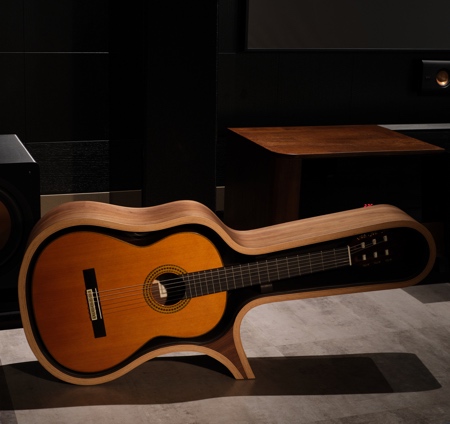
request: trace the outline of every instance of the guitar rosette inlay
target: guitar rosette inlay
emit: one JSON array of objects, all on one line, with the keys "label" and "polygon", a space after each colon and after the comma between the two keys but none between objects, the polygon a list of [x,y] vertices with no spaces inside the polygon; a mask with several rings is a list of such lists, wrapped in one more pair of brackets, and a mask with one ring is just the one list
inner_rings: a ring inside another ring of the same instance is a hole
[{"label": "guitar rosette inlay", "polygon": [[185,285],[183,279],[179,276],[187,273],[184,269],[176,265],[164,265],[158,267],[148,274],[143,287],[143,295],[148,305],[157,312],[168,314],[177,312],[184,308],[189,303],[190,299],[185,299]]}]

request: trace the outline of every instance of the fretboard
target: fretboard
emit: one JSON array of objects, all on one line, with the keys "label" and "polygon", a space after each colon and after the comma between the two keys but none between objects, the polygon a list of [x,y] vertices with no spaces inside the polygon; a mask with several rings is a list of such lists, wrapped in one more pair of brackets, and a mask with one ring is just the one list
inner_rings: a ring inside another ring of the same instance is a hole
[{"label": "fretboard", "polygon": [[246,264],[229,266],[185,274],[181,275],[186,287],[185,298],[191,298],[252,286],[259,286],[277,281],[352,265],[348,247],[336,249],[261,261]]}]

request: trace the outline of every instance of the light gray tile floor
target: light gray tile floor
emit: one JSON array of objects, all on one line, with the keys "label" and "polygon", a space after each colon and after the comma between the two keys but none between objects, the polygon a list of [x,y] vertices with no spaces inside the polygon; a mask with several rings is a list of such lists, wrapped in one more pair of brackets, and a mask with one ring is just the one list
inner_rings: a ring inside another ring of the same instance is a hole
[{"label": "light gray tile floor", "polygon": [[450,424],[450,283],[394,290],[274,303],[254,308],[245,317],[242,328],[242,339],[257,379],[250,381],[235,381],[213,360],[203,355],[159,358],[148,362],[122,378],[100,386],[86,387],[74,386],[55,380],[38,364],[28,346],[22,329],[0,331],[0,424],[102,423],[301,423],[360,424],[365,423]]}]

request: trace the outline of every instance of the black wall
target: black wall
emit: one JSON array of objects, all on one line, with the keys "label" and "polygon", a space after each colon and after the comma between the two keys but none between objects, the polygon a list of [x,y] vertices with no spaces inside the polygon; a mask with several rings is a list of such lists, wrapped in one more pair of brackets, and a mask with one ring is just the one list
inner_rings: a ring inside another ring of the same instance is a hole
[{"label": "black wall", "polygon": [[[359,51],[262,53],[245,51],[245,0],[151,2],[132,0],[120,5],[106,0],[3,0],[0,4],[0,134],[16,133],[41,165],[41,190],[43,194],[110,190],[143,189],[143,204],[153,204],[183,198],[194,198],[214,208],[214,188],[226,182],[226,166],[238,152],[226,153],[226,128],[236,126],[448,123],[450,115],[450,96],[424,95],[419,93],[420,61],[424,59],[450,59],[450,53],[412,51],[370,52]],[[450,145],[448,132],[438,136],[440,145]]]}]

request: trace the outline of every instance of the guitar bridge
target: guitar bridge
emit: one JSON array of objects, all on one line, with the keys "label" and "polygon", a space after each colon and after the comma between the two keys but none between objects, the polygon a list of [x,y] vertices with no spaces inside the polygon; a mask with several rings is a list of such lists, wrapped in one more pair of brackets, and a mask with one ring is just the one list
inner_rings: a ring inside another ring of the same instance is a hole
[{"label": "guitar bridge", "polygon": [[106,331],[102,313],[101,308],[96,277],[95,270],[92,268],[83,270],[84,279],[85,283],[87,304],[89,312],[95,338],[106,337]]},{"label": "guitar bridge", "polygon": [[[94,293],[92,289],[88,289],[87,291],[86,289],[86,295],[88,303],[89,310],[91,318],[91,321],[96,321],[98,318],[97,311],[95,305],[94,297]],[[98,297],[98,294],[96,289],[95,294],[95,296]]]}]

